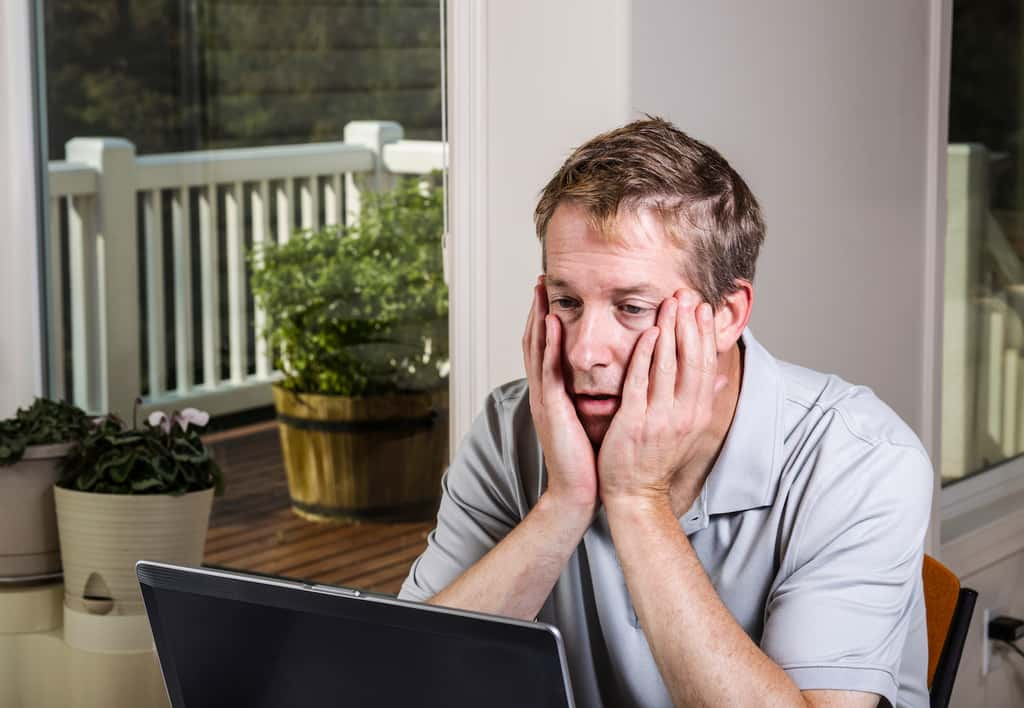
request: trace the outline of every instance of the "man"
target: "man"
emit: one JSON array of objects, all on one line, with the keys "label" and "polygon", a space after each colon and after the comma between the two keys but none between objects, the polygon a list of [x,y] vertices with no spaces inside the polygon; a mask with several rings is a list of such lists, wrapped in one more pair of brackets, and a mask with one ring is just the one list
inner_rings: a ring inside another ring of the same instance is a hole
[{"label": "man", "polygon": [[746,328],[752,308],[754,264],[765,231],[757,202],[741,178],[717,152],[658,119],[649,119],[600,135],[575,151],[545,188],[534,215],[545,258],[522,342],[527,378],[494,390],[446,474],[436,528],[402,588],[401,597],[554,624],[565,638],[573,687],[581,706],[755,705],[820,706],[927,706],[925,617],[921,581],[922,550],[931,502],[932,470],[919,440],[893,412],[865,388],[773,359]]}]

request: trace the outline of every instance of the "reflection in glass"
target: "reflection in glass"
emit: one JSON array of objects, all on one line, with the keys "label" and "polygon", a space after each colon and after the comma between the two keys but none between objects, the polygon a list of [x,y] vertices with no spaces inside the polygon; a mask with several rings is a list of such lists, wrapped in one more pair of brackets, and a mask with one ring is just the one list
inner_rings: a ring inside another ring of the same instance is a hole
[{"label": "reflection in glass", "polygon": [[1024,164],[1022,152],[1024,86],[1021,82],[1024,53],[1021,26],[1024,16],[1018,1],[958,1],[954,3],[947,186],[947,229],[945,249],[945,290],[941,474],[944,484],[987,469],[1024,452]]},{"label": "reflection in glass", "polygon": [[[49,393],[98,414],[111,412],[130,418],[136,396],[144,398],[139,413],[195,407],[208,411],[224,436],[210,443],[226,474],[226,494],[214,504],[205,561],[259,571],[394,592],[426,538],[422,518],[433,517],[447,455],[447,295],[442,266],[442,2],[433,0],[36,0],[43,39],[44,126],[48,142],[46,264]],[[268,285],[283,297],[258,299],[253,295],[254,256],[272,244],[303,261]],[[393,529],[308,523],[323,518],[407,521]],[[275,386],[289,410],[275,409]],[[315,263],[326,254],[345,262]]]}]

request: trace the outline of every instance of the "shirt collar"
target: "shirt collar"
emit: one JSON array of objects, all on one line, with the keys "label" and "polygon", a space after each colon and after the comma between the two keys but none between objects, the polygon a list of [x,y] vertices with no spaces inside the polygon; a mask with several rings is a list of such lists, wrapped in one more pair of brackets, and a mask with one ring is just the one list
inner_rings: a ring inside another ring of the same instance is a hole
[{"label": "shirt collar", "polygon": [[748,327],[742,334],[743,354],[742,384],[735,414],[721,451],[705,484],[706,514],[721,514],[746,510],[770,504],[777,488],[778,469],[781,464],[783,386],[777,361],[756,340]]}]

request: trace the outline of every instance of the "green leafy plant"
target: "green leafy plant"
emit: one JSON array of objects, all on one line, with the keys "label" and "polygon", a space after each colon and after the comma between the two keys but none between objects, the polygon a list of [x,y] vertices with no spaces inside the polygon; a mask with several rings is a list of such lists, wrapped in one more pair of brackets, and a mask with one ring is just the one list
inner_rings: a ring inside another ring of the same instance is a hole
[{"label": "green leafy plant", "polygon": [[153,412],[142,425],[129,428],[116,416],[111,415],[97,421],[63,463],[63,476],[58,486],[78,491],[119,494],[165,494],[180,495],[213,487],[217,496],[223,494],[223,478],[219,465],[213,460],[199,435],[210,419],[206,413],[189,407],[179,413],[175,412],[169,417],[162,412]]},{"label": "green leafy plant", "polygon": [[275,351],[275,366],[284,373],[283,387],[294,392],[352,396],[435,389],[443,385],[448,373],[448,294],[443,278],[441,247],[443,196],[438,173],[426,178],[402,178],[393,190],[379,194],[363,192],[358,222],[351,227],[331,227],[297,234],[285,244],[264,243],[250,253],[252,291],[258,305],[266,314],[265,336]]},{"label": "green leafy plant", "polygon": [[0,466],[8,466],[17,463],[23,456],[26,447],[33,445],[53,444],[74,441],[83,435],[90,428],[90,418],[82,409],[63,401],[55,401],[37,397],[28,409],[18,409],[14,417],[0,421]]}]

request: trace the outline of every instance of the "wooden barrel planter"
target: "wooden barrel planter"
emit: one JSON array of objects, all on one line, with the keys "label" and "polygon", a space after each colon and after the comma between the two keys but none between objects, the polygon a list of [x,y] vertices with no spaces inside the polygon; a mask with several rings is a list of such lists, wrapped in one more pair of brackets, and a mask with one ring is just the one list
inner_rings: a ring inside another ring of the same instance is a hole
[{"label": "wooden barrel planter", "polygon": [[296,514],[314,521],[419,520],[434,518],[440,495],[440,481],[448,457],[448,390],[366,397],[350,397],[295,393],[275,385],[273,392],[292,507]]}]

